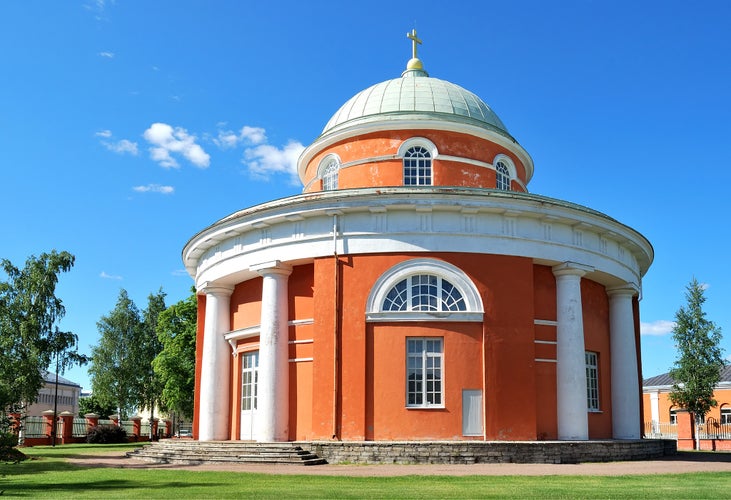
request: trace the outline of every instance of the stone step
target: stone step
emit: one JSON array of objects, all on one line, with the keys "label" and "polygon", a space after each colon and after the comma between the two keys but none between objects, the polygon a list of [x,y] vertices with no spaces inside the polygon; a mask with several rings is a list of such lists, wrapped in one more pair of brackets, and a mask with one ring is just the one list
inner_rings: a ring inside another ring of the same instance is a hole
[{"label": "stone step", "polygon": [[195,464],[212,463],[255,463],[278,464],[316,465],[327,464],[326,460],[309,451],[303,449],[299,446],[288,443],[248,443],[234,442],[230,443],[212,442],[191,442],[161,441],[127,453],[127,456],[151,463]]}]

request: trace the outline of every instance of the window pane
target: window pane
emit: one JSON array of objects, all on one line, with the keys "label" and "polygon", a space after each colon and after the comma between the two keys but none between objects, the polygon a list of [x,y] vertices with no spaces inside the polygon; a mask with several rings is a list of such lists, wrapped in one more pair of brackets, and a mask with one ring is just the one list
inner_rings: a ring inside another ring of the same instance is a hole
[{"label": "window pane", "polygon": [[443,340],[439,338],[424,338],[420,339],[408,338],[407,343],[407,406],[418,406],[441,405],[443,400],[442,391],[442,376]]},{"label": "window pane", "polygon": [[431,156],[427,149],[421,146],[416,146],[408,149],[403,159],[404,179],[404,185],[431,185]]}]

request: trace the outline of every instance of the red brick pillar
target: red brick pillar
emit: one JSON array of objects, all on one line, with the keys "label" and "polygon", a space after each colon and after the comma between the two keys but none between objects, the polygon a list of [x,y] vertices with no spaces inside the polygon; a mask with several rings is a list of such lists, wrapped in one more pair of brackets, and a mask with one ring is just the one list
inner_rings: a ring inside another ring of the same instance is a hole
[{"label": "red brick pillar", "polygon": [[[49,445],[53,444],[53,437],[55,433],[54,425],[56,424],[55,419],[55,415],[53,410],[47,410],[41,413],[46,421],[46,431],[45,433],[48,438],[48,443]],[[56,442],[58,442],[58,436],[56,436]]]},{"label": "red brick pillar", "polygon": [[153,420],[152,418],[151,424],[153,440],[157,440],[157,436],[159,420],[158,418],[154,418]]},{"label": "red brick pillar", "polygon": [[18,434],[19,432],[21,420],[20,421],[21,415],[20,413],[12,412],[14,413],[9,413],[10,423],[10,428],[12,433]]},{"label": "red brick pillar", "polygon": [[113,423],[113,425],[117,426],[121,426],[120,417],[120,416],[116,414],[114,415],[110,415],[109,418]]},{"label": "red brick pillar", "polygon": [[168,419],[164,419],[165,427],[165,436],[169,439],[172,435],[172,420]]},{"label": "red brick pillar", "polygon": [[133,432],[132,430],[134,440],[137,441],[140,439],[141,431],[141,423],[142,417],[136,416],[129,419],[133,422]]},{"label": "red brick pillar", "polygon": [[685,410],[678,410],[676,414],[677,422],[677,450],[690,450],[694,449],[695,423],[693,414]]},{"label": "red brick pillar", "polygon": [[73,432],[73,424],[74,416],[71,412],[65,411],[58,415],[62,422],[62,432],[61,434],[62,444],[69,444],[72,442]]},{"label": "red brick pillar", "polygon": [[83,416],[86,420],[87,428],[87,432],[89,432],[92,428],[97,426],[99,421],[99,415],[94,413],[88,413]]}]

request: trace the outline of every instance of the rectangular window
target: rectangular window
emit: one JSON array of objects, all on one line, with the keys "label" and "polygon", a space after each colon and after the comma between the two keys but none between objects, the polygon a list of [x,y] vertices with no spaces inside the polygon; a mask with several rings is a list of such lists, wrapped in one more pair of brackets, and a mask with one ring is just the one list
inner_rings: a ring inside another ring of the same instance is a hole
[{"label": "rectangular window", "polygon": [[598,380],[598,372],[597,353],[593,352],[585,352],[586,373],[587,385],[587,407],[589,411],[599,411]]},{"label": "rectangular window", "polygon": [[731,407],[723,407],[720,411],[720,418],[721,416],[720,423],[723,424],[731,424]]},{"label": "rectangular window", "polygon": [[677,409],[671,409],[669,413],[670,423],[673,424],[677,424]]},{"label": "rectangular window", "polygon": [[428,407],[432,406],[443,407],[443,338],[407,338],[406,401],[406,407]]},{"label": "rectangular window", "polygon": [[242,358],[242,393],[241,410],[246,411],[257,410],[258,368],[258,351],[253,351],[244,354]]}]

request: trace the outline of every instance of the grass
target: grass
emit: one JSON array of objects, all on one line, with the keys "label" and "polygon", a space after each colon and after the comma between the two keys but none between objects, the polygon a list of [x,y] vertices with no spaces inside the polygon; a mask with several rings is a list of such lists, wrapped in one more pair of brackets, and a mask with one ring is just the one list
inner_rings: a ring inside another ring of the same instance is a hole
[{"label": "grass", "polygon": [[300,475],[296,476],[224,472],[146,469],[90,468],[70,464],[64,459],[71,456],[89,456],[114,450],[130,449],[137,445],[74,445],[57,447],[39,447],[23,450],[35,459],[18,464],[0,464],[0,495],[13,497],[46,498],[271,498],[544,498],[726,498],[731,487],[731,475],[727,473],[697,473],[666,475],[624,476],[444,476],[358,477]]}]

